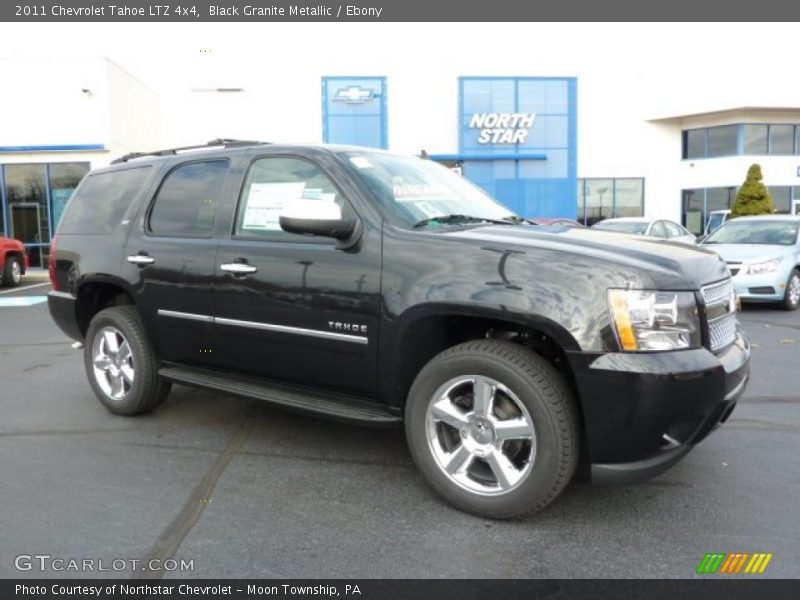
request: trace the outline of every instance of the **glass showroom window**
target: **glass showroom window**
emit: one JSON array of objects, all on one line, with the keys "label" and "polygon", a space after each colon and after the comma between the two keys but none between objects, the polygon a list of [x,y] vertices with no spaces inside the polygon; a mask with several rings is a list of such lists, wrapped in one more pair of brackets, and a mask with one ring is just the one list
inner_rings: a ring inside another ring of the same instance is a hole
[{"label": "glass showroom window", "polygon": [[56,231],[65,207],[74,190],[90,169],[89,163],[58,163],[49,165],[48,171],[51,207],[51,218],[52,230]]},{"label": "glass showroom window", "polygon": [[696,235],[700,235],[703,231],[705,221],[704,216],[705,194],[705,190],[700,189],[683,190],[683,225],[691,232]]},{"label": "glass showroom window", "polygon": [[716,157],[736,155],[738,150],[737,144],[738,132],[738,125],[731,125],[729,126],[715,127],[707,129],[707,157]]},{"label": "glass showroom window", "polygon": [[776,213],[783,214],[790,214],[792,201],[791,203],[792,186],[769,186],[770,195],[772,196],[775,207]]},{"label": "glass showroom window", "polygon": [[684,131],[683,140],[684,151],[683,154],[683,158],[689,159],[696,158],[704,158],[706,155],[706,129],[700,129],[698,130],[694,130]]},{"label": "glass showroom window", "polygon": [[775,155],[780,155],[793,154],[794,150],[794,145],[795,127],[792,125],[771,125],[769,128],[769,153]]},{"label": "glass showroom window", "polygon": [[577,220],[588,226],[592,225],[606,218],[619,217],[642,216],[644,207],[644,179],[640,178],[600,178],[596,179],[578,179],[578,205]]},{"label": "glass showroom window", "polygon": [[26,243],[32,266],[38,267],[44,266],[42,249],[42,245],[50,242],[50,226],[48,217],[46,172],[44,164],[15,164],[5,165],[4,172],[9,219],[8,228],[8,236]]},{"label": "glass showroom window", "polygon": [[767,154],[768,144],[768,125],[744,125],[744,154]]}]

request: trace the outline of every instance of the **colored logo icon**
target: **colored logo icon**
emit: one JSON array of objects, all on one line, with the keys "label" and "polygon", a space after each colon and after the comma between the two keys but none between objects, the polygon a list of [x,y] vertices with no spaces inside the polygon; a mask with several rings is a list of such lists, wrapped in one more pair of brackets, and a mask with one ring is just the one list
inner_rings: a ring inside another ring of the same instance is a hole
[{"label": "colored logo icon", "polygon": [[773,553],[707,553],[698,566],[696,572],[699,574],[760,574],[764,573],[769,563],[773,557]]}]

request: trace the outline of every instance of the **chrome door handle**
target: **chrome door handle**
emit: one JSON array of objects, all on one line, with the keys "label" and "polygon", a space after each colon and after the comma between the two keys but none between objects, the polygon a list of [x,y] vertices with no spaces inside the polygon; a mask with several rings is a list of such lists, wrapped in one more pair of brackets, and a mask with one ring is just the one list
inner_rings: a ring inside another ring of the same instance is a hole
[{"label": "chrome door handle", "polygon": [[126,260],[130,263],[142,266],[155,263],[155,259],[149,256],[141,254],[135,255],[129,255]]},{"label": "chrome door handle", "polygon": [[240,263],[236,262],[234,263],[225,263],[220,265],[220,270],[236,274],[249,274],[257,272],[257,268],[255,266],[244,263]]}]

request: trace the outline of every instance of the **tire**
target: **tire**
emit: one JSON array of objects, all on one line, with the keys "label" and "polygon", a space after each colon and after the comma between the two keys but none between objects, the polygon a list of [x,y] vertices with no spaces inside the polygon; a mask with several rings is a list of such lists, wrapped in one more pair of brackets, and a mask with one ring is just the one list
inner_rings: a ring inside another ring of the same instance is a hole
[{"label": "tire", "polygon": [[2,284],[7,287],[15,287],[19,285],[21,281],[22,271],[22,260],[17,256],[8,256],[2,276]]},{"label": "tire", "polygon": [[[437,355],[421,370],[412,385],[405,410],[406,436],[413,459],[432,488],[449,503],[468,513],[494,519],[521,517],[540,511],[561,493],[575,473],[579,455],[579,425],[575,401],[565,381],[546,360],[523,346],[502,340],[480,340],[460,344]],[[475,407],[476,389],[480,398],[490,398]],[[447,464],[454,473],[446,473]]]},{"label": "tire", "polygon": [[800,269],[794,269],[788,278],[784,298],[781,304],[782,308],[789,311],[796,310],[800,304]]},{"label": "tire", "polygon": [[136,308],[126,305],[104,309],[95,315],[88,328],[84,350],[84,360],[87,376],[94,392],[102,404],[113,413],[130,416],[149,412],[164,401],[170,390],[171,384],[158,376],[158,363]]}]

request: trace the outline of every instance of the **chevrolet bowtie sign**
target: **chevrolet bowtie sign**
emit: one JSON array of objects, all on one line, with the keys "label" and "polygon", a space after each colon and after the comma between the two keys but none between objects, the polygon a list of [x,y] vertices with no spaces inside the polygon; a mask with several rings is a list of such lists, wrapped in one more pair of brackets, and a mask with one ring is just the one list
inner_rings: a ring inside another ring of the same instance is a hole
[{"label": "chevrolet bowtie sign", "polygon": [[536,116],[534,113],[473,113],[469,123],[469,128],[480,130],[477,142],[481,144],[518,144],[525,143],[532,127]]},{"label": "chevrolet bowtie sign", "polygon": [[348,87],[337,90],[334,96],[334,100],[352,104],[359,104],[364,103],[371,99],[374,94],[373,90],[367,88],[363,88],[359,86],[350,86]]}]

